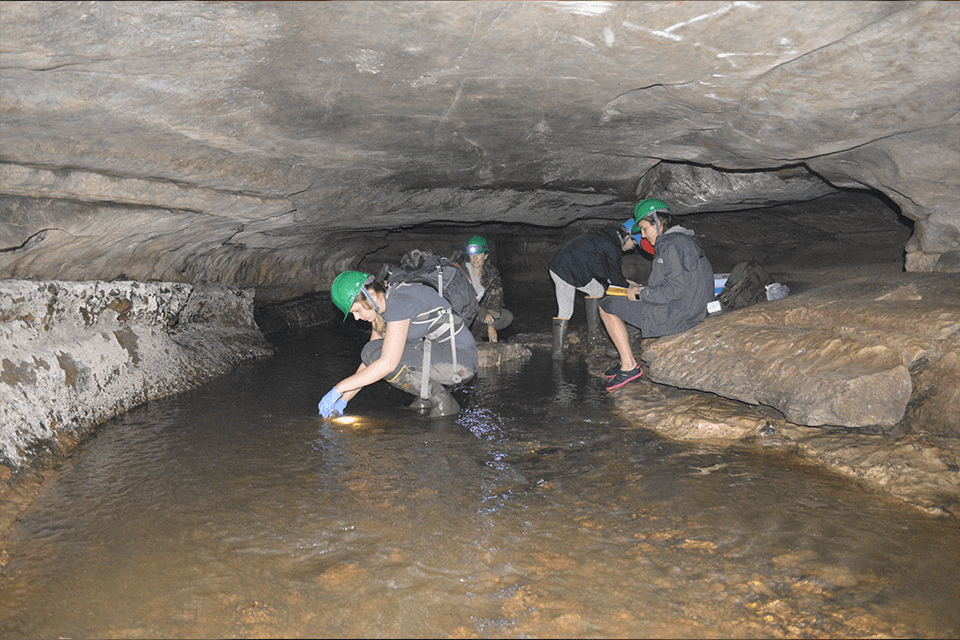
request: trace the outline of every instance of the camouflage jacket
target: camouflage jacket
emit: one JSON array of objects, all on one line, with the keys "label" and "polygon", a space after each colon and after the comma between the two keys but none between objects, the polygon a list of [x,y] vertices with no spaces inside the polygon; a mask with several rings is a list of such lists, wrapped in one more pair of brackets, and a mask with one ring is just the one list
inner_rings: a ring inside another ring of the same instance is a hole
[{"label": "camouflage jacket", "polygon": [[[500,317],[504,299],[502,282],[498,269],[490,262],[488,257],[480,274],[480,283],[485,292],[478,302],[477,319],[482,322],[486,312],[496,319]],[[457,261],[457,265],[470,277],[470,270],[467,269],[466,258]]]}]

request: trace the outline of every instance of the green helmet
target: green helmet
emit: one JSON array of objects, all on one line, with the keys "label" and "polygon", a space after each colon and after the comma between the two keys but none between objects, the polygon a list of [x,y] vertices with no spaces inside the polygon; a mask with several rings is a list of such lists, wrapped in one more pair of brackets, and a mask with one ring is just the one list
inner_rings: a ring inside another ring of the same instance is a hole
[{"label": "green helmet", "polygon": [[654,214],[654,221],[658,220],[656,214],[663,211],[670,211],[670,207],[662,200],[649,198],[638,203],[635,208],[634,213],[634,218],[635,222],[631,231],[633,233],[639,233],[639,221],[646,216],[650,214]]},{"label": "green helmet", "polygon": [[469,254],[488,253],[488,243],[483,237],[477,236],[473,236],[468,240],[466,248]]},{"label": "green helmet", "polygon": [[344,312],[344,321],[349,314],[350,309],[360,292],[363,286],[367,283],[368,279],[372,279],[372,275],[367,273],[355,271],[344,271],[336,277],[331,287],[331,297],[335,305]]}]

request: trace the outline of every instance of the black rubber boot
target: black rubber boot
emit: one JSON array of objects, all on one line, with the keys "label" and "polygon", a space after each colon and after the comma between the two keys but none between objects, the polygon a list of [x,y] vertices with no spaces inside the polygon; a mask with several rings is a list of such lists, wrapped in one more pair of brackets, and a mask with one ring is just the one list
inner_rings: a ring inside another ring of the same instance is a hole
[{"label": "black rubber boot", "polygon": [[598,297],[586,297],[585,302],[587,325],[587,341],[590,346],[597,346],[603,344],[606,337],[600,316],[600,302],[602,298]]},{"label": "black rubber boot", "polygon": [[553,344],[552,357],[555,359],[564,359],[564,354],[563,350],[566,337],[569,319],[553,318]]},{"label": "black rubber boot", "polygon": [[415,400],[411,403],[410,408],[414,409],[423,413],[431,409],[432,405],[431,401],[427,398],[420,397],[421,379],[421,372],[413,370],[405,365],[395,376],[387,378],[387,382],[393,386],[415,396]]},{"label": "black rubber boot", "polygon": [[421,413],[425,413],[432,408],[432,401],[428,398],[422,398],[418,396],[408,407]]}]

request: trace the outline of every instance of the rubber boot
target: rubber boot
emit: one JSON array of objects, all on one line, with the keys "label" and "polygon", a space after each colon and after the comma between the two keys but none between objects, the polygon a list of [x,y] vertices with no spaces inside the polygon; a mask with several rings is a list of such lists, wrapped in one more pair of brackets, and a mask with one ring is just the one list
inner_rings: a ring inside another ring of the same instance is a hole
[{"label": "rubber boot", "polygon": [[585,302],[587,325],[587,341],[590,346],[595,346],[603,344],[605,337],[605,332],[602,326],[600,315],[600,297],[586,297]]},{"label": "rubber boot", "polygon": [[422,398],[418,396],[408,407],[421,413],[425,413],[432,408],[432,401],[428,398]]},{"label": "rubber boot", "polygon": [[387,382],[393,386],[415,396],[415,400],[408,407],[424,413],[432,408],[432,404],[429,398],[421,398],[419,392],[421,385],[421,372],[412,370],[408,366],[403,366],[399,372],[391,378],[387,378]]},{"label": "rubber boot", "polygon": [[563,350],[567,332],[569,319],[553,318],[553,344],[552,357],[555,359],[564,359],[564,354]]},{"label": "rubber boot", "polygon": [[409,407],[422,413],[429,411],[430,417],[440,417],[450,415],[454,415],[459,412],[460,406],[447,389],[440,383],[432,379],[428,379],[428,389],[427,398],[420,397],[421,373],[404,366],[399,373],[392,378],[387,379],[388,383],[416,397]]},{"label": "rubber boot", "polygon": [[460,406],[448,389],[441,384],[431,379],[429,385],[430,399],[431,407],[429,417],[442,417],[456,415],[460,410]]}]

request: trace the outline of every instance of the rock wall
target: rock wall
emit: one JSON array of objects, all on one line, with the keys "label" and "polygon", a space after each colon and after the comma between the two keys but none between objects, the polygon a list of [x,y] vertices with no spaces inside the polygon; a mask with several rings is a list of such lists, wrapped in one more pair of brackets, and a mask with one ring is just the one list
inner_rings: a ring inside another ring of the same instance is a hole
[{"label": "rock wall", "polygon": [[88,281],[84,282],[0,280],[0,463],[15,470],[46,450],[60,450],[99,423],[144,402],[188,390],[222,374],[243,361],[273,354],[253,319],[253,291],[228,286],[157,283]]},{"label": "rock wall", "polygon": [[899,274],[883,277],[867,276],[812,289],[802,294],[711,317],[687,332],[654,340],[643,348],[652,381],[708,392],[749,403],[775,407],[793,424],[813,426],[879,427],[889,431],[921,430],[934,435],[956,437],[960,432],[960,279],[953,274]]},{"label": "rock wall", "polygon": [[354,268],[383,246],[383,233],[420,227],[519,224],[558,229],[579,221],[623,221],[639,197],[656,196],[671,202],[677,214],[724,212],[815,199],[841,188],[883,193],[913,224],[913,237],[900,261],[908,271],[960,272],[960,3],[954,2],[162,2],[45,2],[0,4],[0,57],[0,278],[214,282],[257,288],[258,298],[279,302],[326,291],[340,270]]}]

